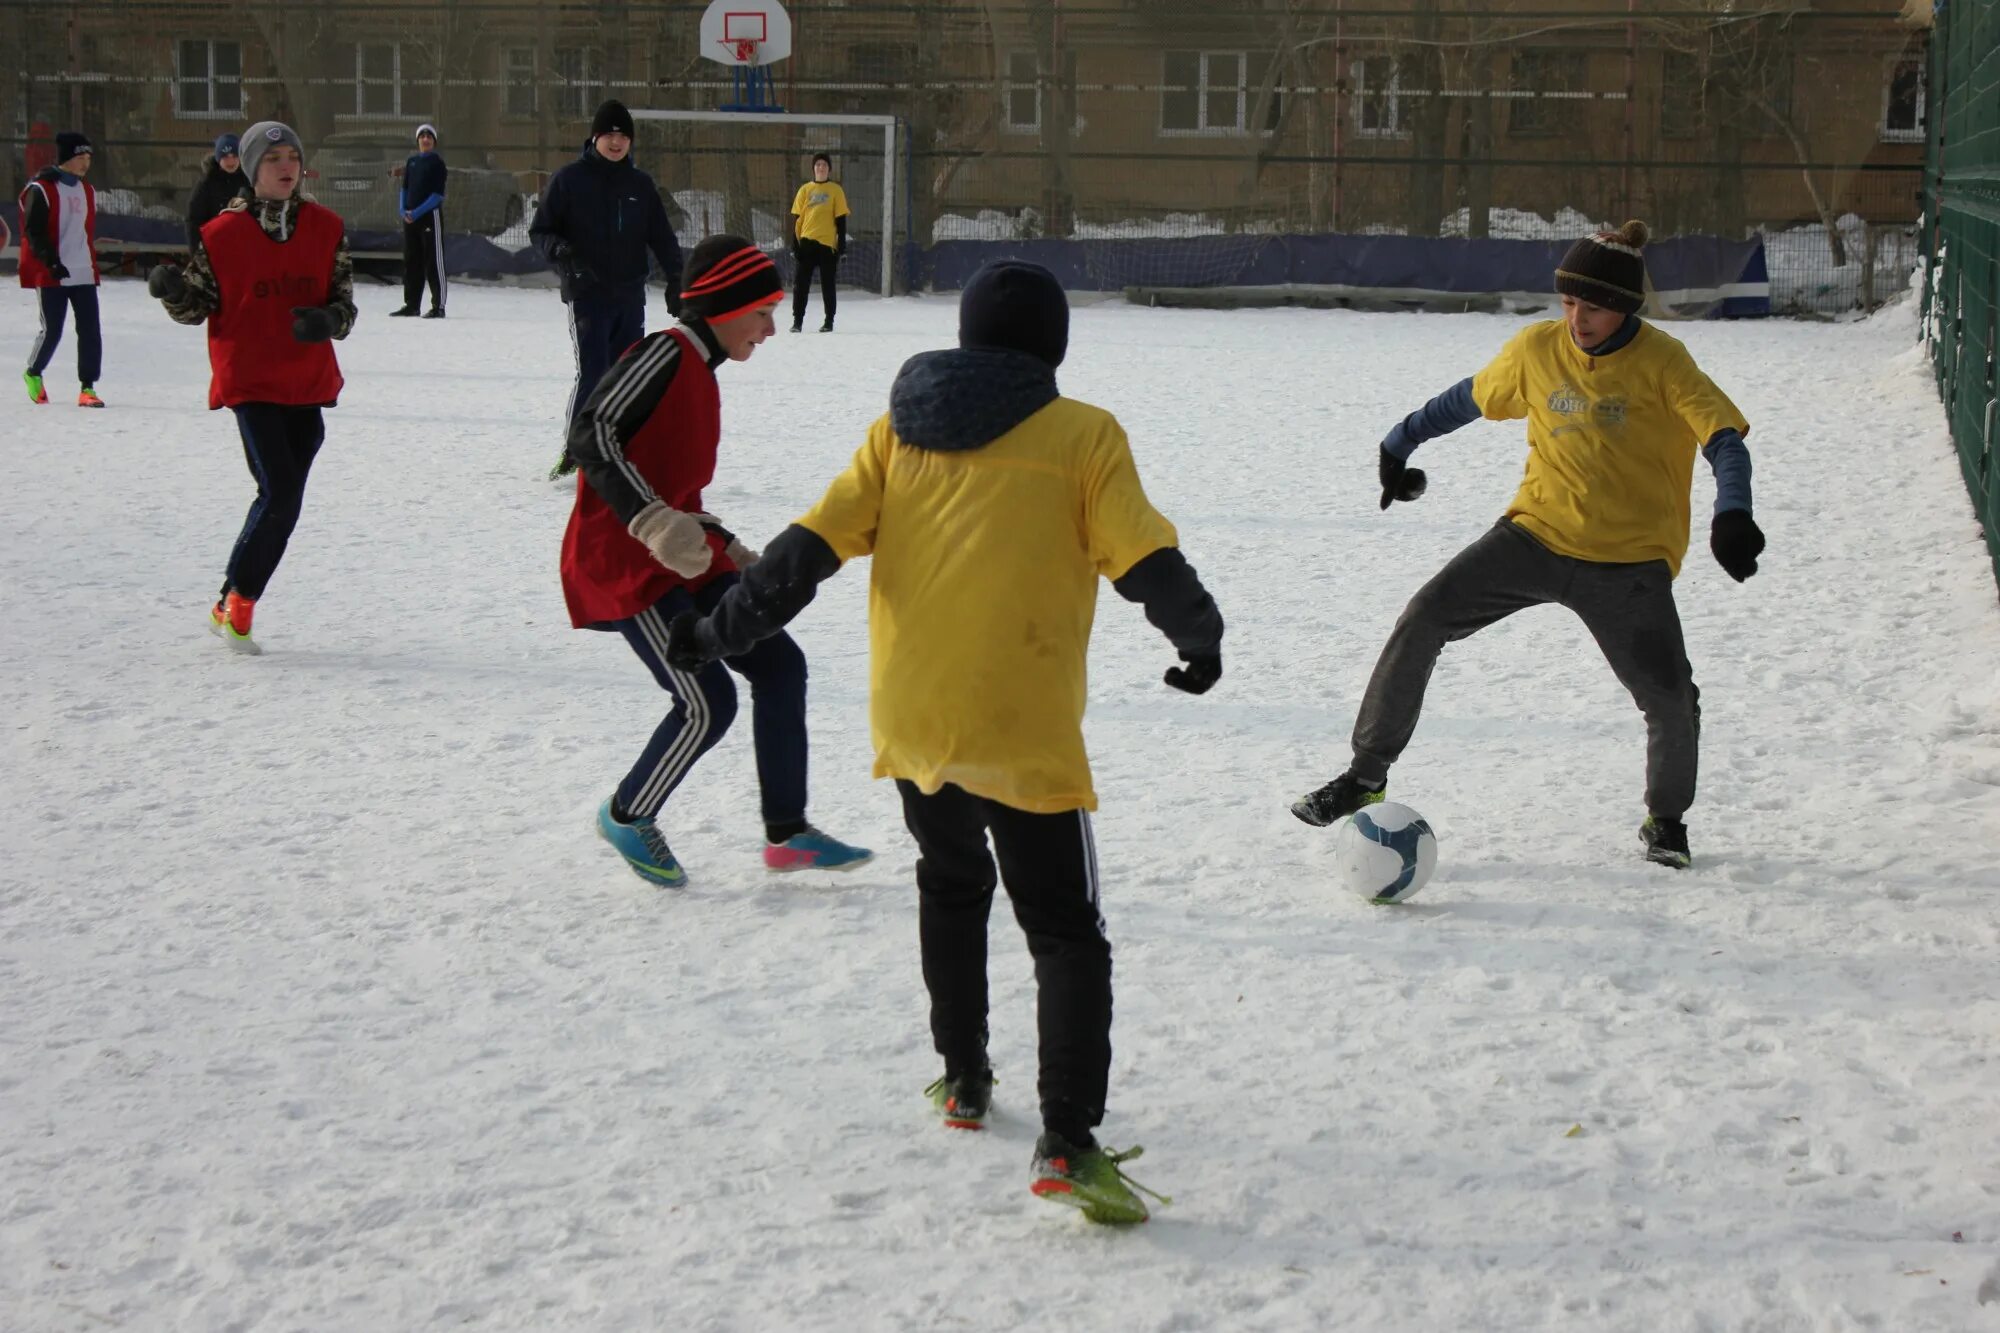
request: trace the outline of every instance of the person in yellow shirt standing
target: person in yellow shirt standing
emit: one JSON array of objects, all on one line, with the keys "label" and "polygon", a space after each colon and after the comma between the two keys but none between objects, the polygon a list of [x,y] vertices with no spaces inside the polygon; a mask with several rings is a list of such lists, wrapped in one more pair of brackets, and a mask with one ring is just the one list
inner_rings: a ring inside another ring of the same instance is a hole
[{"label": "person in yellow shirt standing", "polygon": [[1301,821],[1322,827],[1384,797],[1388,771],[1412,738],[1432,671],[1443,648],[1523,608],[1554,602],[1580,616],[1648,724],[1646,818],[1639,830],[1648,860],[1680,869],[1692,864],[1685,822],[1696,787],[1699,705],[1672,587],[1689,543],[1693,457],[1700,451],[1715,472],[1717,492],[1709,545],[1720,566],[1739,583],[1753,574],[1766,540],[1751,515],[1751,465],[1743,415],[1698,367],[1682,343],[1639,319],[1645,288],[1643,222],[1576,241],[1555,274],[1564,317],[1522,329],[1484,370],[1440,395],[1392,429],[1380,449],[1381,508],[1422,496],[1427,478],[1406,462],[1419,444],[1478,419],[1527,419],[1530,451],[1520,489],[1496,525],[1445,565],[1409,602],[1379,657],[1355,722],[1351,767],[1290,807]]},{"label": "person in yellow shirt standing", "polygon": [[819,152],[812,160],[812,180],[802,185],[796,193],[791,211],[794,221],[793,253],[795,262],[792,333],[801,332],[814,273],[821,277],[824,319],[819,331],[832,332],[836,309],[836,265],[846,252],[849,208],[842,186],[831,180],[831,157]]},{"label": "person in yellow shirt standing", "polygon": [[1200,695],[1221,677],[1222,616],[1178,547],[1176,530],[1146,499],[1124,430],[1108,411],[1059,395],[1054,376],[1067,348],[1068,306],[1055,277],[1038,265],[1002,260],[978,272],[961,297],[960,348],[916,355],[899,372],[886,413],[815,508],[779,536],[707,617],[680,616],[669,627],[668,660],[683,669],[737,655],[796,616],[844,561],[870,555],[871,716],[877,777],[895,778],[918,854],[920,937],[934,1043],[945,1072],[927,1091],[947,1127],[980,1129],[990,1106],[993,1077],[987,1054],[987,923],[996,885],[1003,879],[1036,965],[1042,1121],[1030,1189],[1104,1223],[1144,1222],[1148,1212],[1118,1168],[1131,1155],[1105,1151],[1092,1134],[1104,1115],[1110,1062],[1111,970],[1090,815],[1097,803],[1082,737],[1088,647],[1100,576],[1166,634],[1186,665],[1167,669],[1166,685]]}]

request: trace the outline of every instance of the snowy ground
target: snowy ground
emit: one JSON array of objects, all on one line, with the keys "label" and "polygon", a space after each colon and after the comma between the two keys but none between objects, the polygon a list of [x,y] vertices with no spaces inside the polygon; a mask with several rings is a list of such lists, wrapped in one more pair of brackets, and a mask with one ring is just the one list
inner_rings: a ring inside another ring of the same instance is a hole
[{"label": "snowy ground", "polygon": [[[1679,588],[1707,724],[1691,874],[1637,860],[1642,724],[1577,624],[1556,609],[1526,614],[1448,652],[1393,794],[1426,812],[1443,840],[1438,879],[1408,908],[1372,909],[1329,884],[1326,835],[1293,822],[1282,804],[1339,768],[1359,689],[1402,600],[1504,505],[1521,465],[1519,427],[1479,426],[1426,448],[1430,496],[1379,514],[1373,446],[1390,420],[1483,363],[1516,318],[1080,308],[1063,386],[1125,420],[1149,486],[1230,618],[1225,681],[1199,700],[1159,685],[1171,651],[1115,596],[1102,602],[1089,719],[1119,996],[1109,1144],[1148,1148],[1134,1174],[1177,1199],[1137,1232],[1094,1230],[1024,1189],[1034,1125],[1030,971],[1004,909],[993,928],[999,1123],[980,1137],[935,1129],[919,1091],[933,1075],[916,954],[911,856],[891,788],[866,780],[864,568],[835,581],[796,628],[814,666],[815,818],[883,854],[855,878],[771,880],[758,866],[747,718],[665,816],[696,883],[682,894],[646,888],[593,836],[591,816],[662,707],[619,640],[567,629],[554,570],[569,494],[546,483],[571,356],[552,294],[457,287],[447,323],[386,320],[397,293],[370,286],[299,534],[257,620],[266,657],[229,657],[202,624],[250,487],[228,416],[203,412],[204,346],[126,282],[107,286],[109,411],[77,411],[65,346],[45,409],[0,391],[0,427],[17,460],[0,500],[0,1290],[0,1328],[15,1330],[1299,1329],[1952,1330],[2000,1328],[2000,1133],[1992,1042],[2000,1024],[2000,609],[1905,309],[1844,327],[1766,322],[1676,328],[1751,416],[1766,572],[1739,587],[1696,544]],[[724,375],[726,451],[709,503],[754,541],[802,511],[849,455],[904,356],[951,339],[950,300],[848,300],[837,335],[781,336]],[[18,355],[33,334],[28,296],[3,289],[0,322]]]}]

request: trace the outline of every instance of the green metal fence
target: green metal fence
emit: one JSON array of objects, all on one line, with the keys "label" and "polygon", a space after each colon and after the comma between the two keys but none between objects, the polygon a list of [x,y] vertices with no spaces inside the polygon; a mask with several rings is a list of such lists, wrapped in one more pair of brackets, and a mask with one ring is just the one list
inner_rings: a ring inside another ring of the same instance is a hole
[{"label": "green metal fence", "polygon": [[1932,119],[1926,181],[1928,253],[1924,328],[1966,482],[2000,579],[2000,441],[1996,441],[1996,362],[2000,360],[2000,202],[2000,5],[1990,0],[1938,0],[1931,62],[1932,105],[1941,109]]}]

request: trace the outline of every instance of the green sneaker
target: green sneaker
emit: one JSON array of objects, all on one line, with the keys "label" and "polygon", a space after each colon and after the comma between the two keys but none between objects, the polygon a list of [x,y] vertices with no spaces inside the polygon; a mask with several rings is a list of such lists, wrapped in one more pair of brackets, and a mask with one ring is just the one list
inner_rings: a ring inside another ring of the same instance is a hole
[{"label": "green sneaker", "polygon": [[28,370],[23,377],[30,401],[39,405],[47,404],[48,400],[42,377]]},{"label": "green sneaker", "polygon": [[1686,826],[1680,819],[1656,817],[1649,815],[1639,828],[1639,837],[1646,849],[1645,854],[1647,860],[1677,869],[1691,868],[1691,857]]},{"label": "green sneaker", "polygon": [[1172,1199],[1150,1190],[1122,1173],[1121,1164],[1140,1157],[1144,1150],[1138,1147],[1122,1152],[1112,1152],[1094,1144],[1089,1149],[1079,1149],[1054,1132],[1045,1132],[1037,1142],[1032,1168],[1031,1191],[1039,1197],[1078,1209],[1088,1221],[1109,1225],[1132,1225],[1148,1221],[1149,1211],[1134,1189],[1168,1205]]},{"label": "green sneaker", "polygon": [[982,1068],[954,1077],[941,1077],[926,1088],[926,1093],[945,1127],[966,1130],[982,1130],[990,1110],[993,1084],[997,1081],[989,1068]]}]

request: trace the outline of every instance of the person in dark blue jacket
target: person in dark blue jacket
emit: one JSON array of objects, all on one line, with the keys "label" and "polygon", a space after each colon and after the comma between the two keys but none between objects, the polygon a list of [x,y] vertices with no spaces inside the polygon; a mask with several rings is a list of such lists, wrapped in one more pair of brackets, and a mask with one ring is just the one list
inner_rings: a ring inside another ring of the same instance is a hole
[{"label": "person in dark blue jacket", "polygon": [[[645,334],[645,293],[649,251],[665,273],[668,312],[677,316],[683,255],[654,181],[631,161],[634,122],[628,110],[616,99],[603,102],[593,117],[590,141],[579,159],[556,171],[544,189],[529,231],[532,242],[560,276],[577,356],[577,377],[566,416],[572,421],[610,365]],[[556,479],[575,469],[566,449],[549,476]]]},{"label": "person in dark blue jacket", "polygon": [[391,314],[406,317],[418,315],[424,286],[428,283],[432,306],[425,318],[445,318],[446,279],[443,246],[443,211],[447,173],[445,163],[436,150],[437,133],[433,124],[421,124],[415,133],[418,152],[407,159],[400,173],[402,180],[398,207],[404,226],[405,253],[404,282],[405,305]]}]

